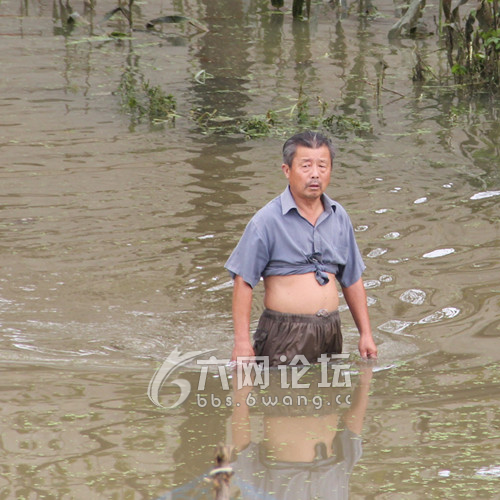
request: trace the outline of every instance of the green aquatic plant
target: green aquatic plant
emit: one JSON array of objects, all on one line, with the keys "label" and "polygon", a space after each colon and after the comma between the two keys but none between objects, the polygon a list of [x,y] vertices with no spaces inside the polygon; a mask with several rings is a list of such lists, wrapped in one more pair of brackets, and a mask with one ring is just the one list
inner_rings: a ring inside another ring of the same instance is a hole
[{"label": "green aquatic plant", "polygon": [[308,96],[304,94],[302,86],[299,91],[299,94],[296,106],[297,118],[297,122],[301,125],[305,125],[311,122],[311,117],[309,111],[309,100]]},{"label": "green aquatic plant", "polygon": [[123,108],[134,112],[134,114],[137,110],[141,111],[141,106],[138,100],[137,95],[137,84],[136,77],[133,71],[129,69],[123,73],[121,79],[118,89],[118,92],[121,98],[121,103]]},{"label": "green aquatic plant", "polygon": [[[499,0],[479,0],[472,5],[467,5],[469,0],[440,0],[439,7],[439,19],[438,30],[446,52],[449,71],[458,85],[468,85],[471,91],[487,87],[494,90],[500,90],[500,23]],[[421,17],[426,5],[426,0],[409,0],[406,12],[397,23],[392,26],[388,33],[389,39],[405,36],[414,38],[430,35],[429,30],[425,28],[425,23],[421,23]],[[413,69],[412,79],[416,82],[425,82],[430,76],[438,80],[431,68],[424,63],[421,56],[417,53],[417,61]]]},{"label": "green aquatic plant", "polygon": [[249,118],[238,119],[218,114],[217,110],[207,111],[203,111],[195,109],[191,111],[191,116],[203,134],[216,134],[221,135],[242,134],[247,138],[258,138],[272,135],[275,129],[274,113],[270,111],[265,116],[259,115],[250,116]]},{"label": "green aquatic plant", "polygon": [[366,133],[372,130],[372,125],[354,117],[349,117],[344,115],[332,114],[322,120],[321,124],[323,128],[337,135],[344,135],[350,132],[361,133]]},{"label": "green aquatic plant", "polygon": [[263,137],[288,135],[303,128],[320,129],[334,133],[338,136],[345,136],[351,134],[360,135],[372,131],[372,125],[358,118],[338,113],[326,113],[328,105],[320,98],[316,99],[319,109],[313,107],[314,103],[305,94],[300,93],[296,103],[292,107],[276,110],[268,110],[265,115],[254,115],[244,118],[235,118],[219,115],[217,110],[204,111],[197,109],[191,111],[191,116],[203,134],[233,135],[243,134],[248,140]]},{"label": "green aquatic plant", "polygon": [[[193,108],[187,117],[203,134],[232,135],[242,135],[246,138],[251,139],[273,136],[283,136],[304,128],[327,130],[339,136],[350,134],[361,134],[371,130],[371,125],[353,116],[347,116],[341,113],[327,113],[328,105],[319,95],[316,99],[310,99],[300,88],[298,97],[292,106],[280,109],[270,109],[263,115],[251,115],[240,117],[234,117],[222,115],[215,109]],[[155,86],[146,81],[142,81],[142,76],[129,67],[123,74],[116,94],[120,96],[122,109],[131,116],[132,124],[139,123],[147,118],[150,123],[168,122],[171,126],[175,125],[177,102],[173,94],[166,94],[160,86]]]},{"label": "green aquatic plant", "polygon": [[143,85],[143,89],[145,94],[148,106],[148,116],[151,121],[159,120],[162,121],[168,120],[175,121],[176,101],[172,94],[167,94],[158,86],[151,86],[149,82],[145,82]]},{"label": "green aquatic plant", "polygon": [[460,10],[466,0],[460,3],[452,9],[451,0],[442,0],[442,10],[445,22],[443,27],[443,31],[449,65],[452,73],[458,83],[472,85],[485,85],[500,89],[500,23],[499,0],[481,0],[462,17]]},{"label": "green aquatic plant", "polygon": [[243,121],[239,128],[244,133],[246,137],[252,137],[252,138],[268,136],[272,130],[272,126],[271,122],[266,118],[268,117],[263,118],[255,116]]},{"label": "green aquatic plant", "polygon": [[123,74],[118,89],[118,93],[121,98],[122,109],[129,114],[130,114],[133,120],[138,122],[147,117],[151,123],[166,122],[174,123],[176,115],[176,98],[171,94],[166,94],[160,86],[153,86],[147,81],[139,81],[135,72],[129,68]]}]

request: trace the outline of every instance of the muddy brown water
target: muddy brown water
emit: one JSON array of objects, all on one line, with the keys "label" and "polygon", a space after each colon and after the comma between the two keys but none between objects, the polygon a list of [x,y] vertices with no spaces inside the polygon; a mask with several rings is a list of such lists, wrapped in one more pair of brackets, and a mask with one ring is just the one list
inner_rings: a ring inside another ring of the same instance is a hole
[{"label": "muddy brown water", "polygon": [[[158,25],[154,34],[138,28],[129,39],[109,39],[110,31],[128,32],[123,17],[100,22],[116,4],[108,0],[96,3],[93,12],[80,1],[71,5],[81,16],[71,30],[66,24],[66,3],[4,0],[0,2],[1,77],[0,82],[0,210],[1,262],[0,285],[1,435],[0,497],[5,499],[156,498],[204,498],[203,478],[212,466],[215,444],[230,441],[233,405],[202,405],[193,396],[177,409],[163,410],[147,397],[148,382],[166,357],[176,348],[183,353],[215,348],[218,360],[229,358],[231,347],[231,281],[222,266],[252,213],[285,188],[280,168],[280,148],[288,132],[278,129],[267,138],[246,139],[242,134],[213,134],[197,125],[193,110],[218,111],[218,117],[239,118],[279,110],[285,122],[293,112],[300,90],[309,97],[309,113],[318,112],[317,96],[333,112],[369,125],[369,130],[335,133],[338,154],[329,194],[343,204],[351,215],[367,268],[364,276],[373,327],[381,353],[363,403],[362,451],[343,480],[351,498],[498,498],[499,456],[498,404],[500,132],[498,98],[482,95],[470,99],[454,86],[414,85],[411,80],[416,48],[426,54],[437,75],[447,72],[445,55],[439,51],[436,36],[388,43],[386,33],[397,19],[398,6],[384,0],[373,17],[364,16],[357,4],[314,3],[310,23],[292,21],[290,12],[272,13],[266,1],[145,1],[134,6],[135,26],[141,28],[150,19],[177,13],[203,22],[210,31],[199,31],[191,23]],[[121,109],[118,87],[126,70],[175,96],[178,105],[175,126],[137,122]],[[363,387],[356,361],[356,332],[345,306],[341,316],[354,387]],[[306,467],[299,473],[291,468],[303,498],[314,498],[308,485],[323,484]],[[265,443],[266,411],[252,410],[252,444]],[[212,369],[203,395],[224,399],[228,394]],[[247,474],[245,498],[279,498],[270,490],[258,496],[258,480]],[[180,388],[168,381],[158,393],[164,407],[176,401]],[[193,391],[199,374],[192,363],[180,377],[190,380]],[[429,32],[435,32],[433,5],[423,15]],[[253,319],[258,318],[262,290],[258,287]],[[324,432],[318,427],[305,416],[311,434]],[[334,409],[345,416],[349,404]]]}]

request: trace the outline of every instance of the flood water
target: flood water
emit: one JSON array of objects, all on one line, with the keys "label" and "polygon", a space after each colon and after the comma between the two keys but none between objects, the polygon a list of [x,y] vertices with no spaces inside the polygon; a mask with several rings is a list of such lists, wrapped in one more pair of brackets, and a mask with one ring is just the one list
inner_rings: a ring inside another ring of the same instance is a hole
[{"label": "flood water", "polygon": [[[232,348],[231,283],[223,265],[252,214],[286,187],[279,153],[289,131],[278,128],[263,138],[246,138],[243,133],[216,133],[196,118],[217,111],[212,125],[276,111],[283,122],[292,123],[299,97],[307,96],[310,115],[319,112],[322,101],[332,113],[357,121],[358,126],[333,133],[338,152],[328,193],[348,209],[367,268],[364,276],[379,359],[374,367],[357,366],[356,331],[348,311],[343,307],[344,352],[350,354],[353,406],[345,403],[321,415],[303,414],[299,426],[290,414],[287,425],[260,407],[250,412],[250,450],[280,439],[273,458],[240,457],[233,483],[247,489],[244,498],[281,498],[279,481],[294,484],[295,498],[348,498],[354,499],[499,498],[499,302],[500,98],[480,94],[472,98],[458,88],[433,79],[417,86],[411,79],[417,49],[425,56],[437,79],[448,71],[436,37],[437,5],[428,6],[424,16],[430,37],[389,41],[386,34],[401,13],[390,0],[376,2],[377,12],[369,17],[358,3],[313,2],[310,22],[292,22],[290,5],[273,14],[267,1],[166,0],[137,2],[133,9],[135,30],[129,38],[109,38],[111,31],[128,33],[128,22],[119,14],[102,21],[118,3],[98,0],[94,8],[75,0],[70,7],[81,15],[73,27],[66,22],[71,9],[65,2],[0,0],[0,224],[1,244],[0,303],[1,435],[0,499],[83,499],[207,498],[202,479],[213,466],[215,444],[235,440],[236,405],[202,405],[194,396],[199,373],[193,362],[175,375],[191,381],[192,392],[187,402],[170,411],[157,407],[147,396],[149,381],[161,363],[177,348],[181,353],[213,349],[218,360],[228,359]],[[311,472],[311,459],[301,458],[301,469],[285,460],[298,450],[302,433],[325,435],[354,417],[361,438],[355,450],[344,449],[345,463],[326,464],[329,495],[322,494],[322,471]],[[173,95],[177,103],[175,123],[152,123],[121,108],[120,83],[127,72]],[[157,25],[153,32],[143,29],[147,20],[175,14],[195,19],[209,28],[206,32],[189,23]],[[217,369],[211,370],[203,396],[226,397]],[[167,381],[158,395],[164,407],[178,399],[179,387]],[[263,478],[277,474],[276,463],[283,465],[277,482],[260,495]],[[253,322],[261,311],[262,287],[257,286]]]}]

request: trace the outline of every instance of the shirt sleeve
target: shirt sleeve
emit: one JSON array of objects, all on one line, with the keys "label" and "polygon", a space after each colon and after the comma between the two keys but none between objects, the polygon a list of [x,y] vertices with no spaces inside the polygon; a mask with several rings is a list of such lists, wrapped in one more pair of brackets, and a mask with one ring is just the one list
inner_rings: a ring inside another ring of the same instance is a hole
[{"label": "shirt sleeve", "polygon": [[345,229],[346,233],[346,240],[347,256],[345,265],[340,265],[336,277],[343,288],[346,288],[355,283],[361,278],[362,274],[366,267],[364,263],[356,241],[352,224],[349,218],[347,216]]},{"label": "shirt sleeve", "polygon": [[257,229],[254,218],[248,224],[239,242],[235,248],[224,266],[229,272],[233,280],[237,274],[253,288],[258,283],[263,272],[269,261],[269,255],[268,246],[265,239]]}]

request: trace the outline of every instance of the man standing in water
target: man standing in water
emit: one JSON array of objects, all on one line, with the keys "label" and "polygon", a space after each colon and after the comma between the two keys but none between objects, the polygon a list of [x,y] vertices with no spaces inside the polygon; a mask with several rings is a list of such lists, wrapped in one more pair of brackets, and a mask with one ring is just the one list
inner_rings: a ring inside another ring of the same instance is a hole
[{"label": "man standing in water", "polygon": [[[245,356],[269,356],[270,366],[288,362],[297,354],[302,354],[311,362],[316,362],[322,354],[337,354],[342,352],[342,338],[338,308],[339,298],[335,278],[339,283],[360,335],[358,347],[362,358],[377,358],[377,349],[372,336],[365,292],[361,276],[365,267],[355,240],[352,224],[344,209],[324,193],[330,181],[335,152],[331,141],[321,134],[308,131],[292,136],[283,146],[283,170],[289,184],[283,193],[257,212],[248,224],[241,239],[225,265],[234,280],[233,299],[234,344],[232,360]],[[265,290],[264,301],[265,309],[259,321],[252,346],[250,338],[250,322],[253,288],[263,276]]]}]

